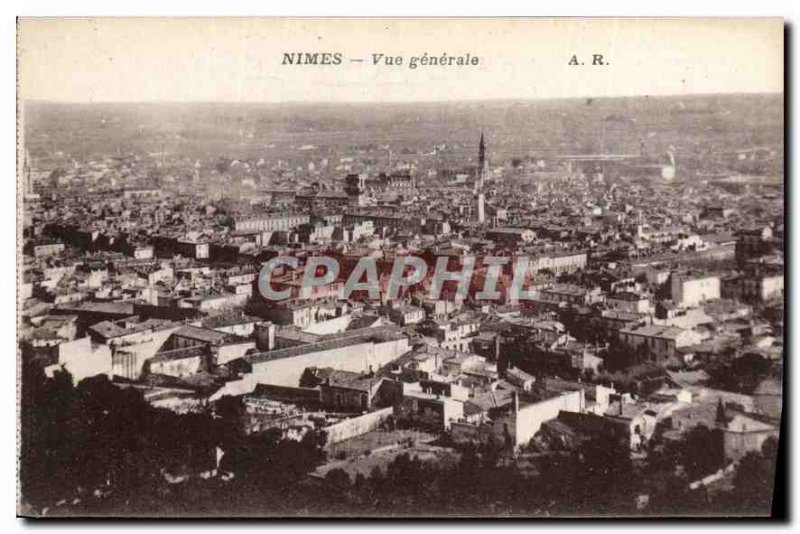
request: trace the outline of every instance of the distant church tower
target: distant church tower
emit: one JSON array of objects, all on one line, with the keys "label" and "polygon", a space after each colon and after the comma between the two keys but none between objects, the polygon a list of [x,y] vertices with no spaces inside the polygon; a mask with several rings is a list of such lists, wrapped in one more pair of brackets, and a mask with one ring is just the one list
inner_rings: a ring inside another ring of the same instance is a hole
[{"label": "distant church tower", "polygon": [[479,144],[478,167],[478,171],[479,189],[483,188],[486,171],[487,167],[486,156],[486,148],[483,131],[482,130]]},{"label": "distant church tower", "polygon": [[483,131],[482,130],[479,144],[478,169],[475,185],[475,189],[477,204],[477,221],[481,223],[485,222],[485,196],[483,191],[486,169],[486,165],[485,150],[486,150]]}]

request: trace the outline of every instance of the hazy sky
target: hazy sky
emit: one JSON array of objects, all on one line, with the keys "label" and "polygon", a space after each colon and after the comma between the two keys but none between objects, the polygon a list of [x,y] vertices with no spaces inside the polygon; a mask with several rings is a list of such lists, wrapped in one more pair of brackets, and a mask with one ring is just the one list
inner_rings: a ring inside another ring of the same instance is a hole
[{"label": "hazy sky", "polygon": [[[783,22],[779,19],[426,19],[229,19],[22,19],[19,25],[19,85],[21,98],[81,102],[160,101],[425,101],[506,98],[512,99],[734,92],[783,92]],[[434,56],[471,54],[479,57],[479,66],[421,66],[413,70],[408,67],[409,58],[427,53]],[[339,52],[343,57],[341,65],[281,65],[284,52]],[[405,57],[403,66],[372,65],[372,53]],[[592,54],[603,54],[610,65],[590,66]],[[567,65],[574,53],[585,66]]]}]

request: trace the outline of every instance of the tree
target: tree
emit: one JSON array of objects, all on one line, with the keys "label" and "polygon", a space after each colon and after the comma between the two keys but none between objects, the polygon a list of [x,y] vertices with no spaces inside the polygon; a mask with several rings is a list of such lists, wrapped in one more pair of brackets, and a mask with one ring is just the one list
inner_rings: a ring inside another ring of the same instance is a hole
[{"label": "tree", "polygon": [[[23,364],[21,417],[20,482],[24,499],[38,510],[61,500],[89,494],[101,488],[112,493],[111,499],[122,504],[134,500],[142,503],[143,495],[152,495],[162,479],[161,469],[177,466],[186,466],[205,469],[213,465],[216,430],[214,422],[207,414],[177,414],[151,407],[135,387],[116,387],[103,375],[82,380],[75,388],[69,373],[56,373],[52,380],[45,377],[39,366]],[[108,501],[94,506],[112,506]]]},{"label": "tree", "polygon": [[221,432],[220,441],[228,445],[234,445],[243,438],[244,432],[243,421],[246,414],[244,403],[241,396],[224,396],[216,402],[214,409],[216,415],[220,421],[220,430]]},{"label": "tree", "polygon": [[578,449],[579,459],[571,494],[579,507],[585,504],[592,506],[592,514],[601,509],[604,513],[623,512],[633,505],[633,498],[637,489],[630,456],[630,451],[627,444],[610,435],[606,435],[583,442]]},{"label": "tree", "polygon": [[777,460],[777,458],[779,447],[779,443],[777,437],[771,436],[766,439],[762,445],[761,451],[764,458],[768,461],[774,465]]},{"label": "tree", "polygon": [[713,386],[732,391],[748,394],[752,394],[764,377],[771,370],[771,362],[757,353],[747,353],[727,364],[710,366],[707,370],[711,378],[710,382]]},{"label": "tree", "polygon": [[771,509],[774,484],[774,466],[760,454],[755,452],[749,452],[739,462],[734,479],[734,489],[732,493],[732,505],[736,509],[746,513],[769,514]]},{"label": "tree", "polygon": [[682,444],[679,449],[679,460],[683,466],[691,482],[717,471],[724,463],[724,457],[722,447],[722,437],[720,433],[709,429],[703,425],[697,425],[688,431]]},{"label": "tree", "polygon": [[331,470],[326,474],[325,479],[332,489],[336,491],[345,491],[350,487],[351,481],[350,477],[347,472],[340,468],[336,468]]}]

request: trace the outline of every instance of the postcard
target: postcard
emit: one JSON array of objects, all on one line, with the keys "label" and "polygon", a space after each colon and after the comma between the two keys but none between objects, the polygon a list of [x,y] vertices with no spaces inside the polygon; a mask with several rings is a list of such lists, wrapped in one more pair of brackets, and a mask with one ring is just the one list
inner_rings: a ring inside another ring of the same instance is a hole
[{"label": "postcard", "polygon": [[509,518],[770,517],[785,463],[781,431],[784,347],[784,22],[769,18],[22,18],[17,25],[18,82],[18,515],[37,518]]}]

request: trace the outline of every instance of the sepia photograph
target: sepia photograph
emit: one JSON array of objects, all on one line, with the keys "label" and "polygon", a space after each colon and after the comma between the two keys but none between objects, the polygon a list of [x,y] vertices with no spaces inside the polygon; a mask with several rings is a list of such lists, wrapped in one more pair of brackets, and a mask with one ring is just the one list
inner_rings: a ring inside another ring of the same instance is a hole
[{"label": "sepia photograph", "polygon": [[789,453],[783,421],[784,369],[785,133],[784,20],[780,18],[535,18],[19,17],[17,31],[17,303],[17,516],[28,518],[463,518],[766,518],[774,516]]}]

